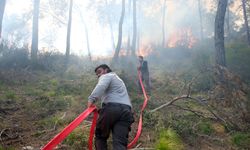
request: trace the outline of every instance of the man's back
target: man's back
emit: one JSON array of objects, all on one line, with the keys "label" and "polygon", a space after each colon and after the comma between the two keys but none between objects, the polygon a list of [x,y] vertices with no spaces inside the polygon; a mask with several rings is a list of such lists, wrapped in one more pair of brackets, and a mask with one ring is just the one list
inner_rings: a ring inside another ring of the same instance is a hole
[{"label": "man's back", "polygon": [[141,72],[144,73],[148,73],[149,72],[148,69],[148,65],[147,61],[143,61],[141,67]]},{"label": "man's back", "polygon": [[102,98],[103,103],[110,103],[108,102],[114,103],[118,103],[125,104],[131,106],[130,100],[128,95],[126,87],[124,83],[115,73],[111,72],[111,73],[106,74],[102,77],[107,78],[112,78],[111,82],[110,82],[109,86],[105,92]]}]

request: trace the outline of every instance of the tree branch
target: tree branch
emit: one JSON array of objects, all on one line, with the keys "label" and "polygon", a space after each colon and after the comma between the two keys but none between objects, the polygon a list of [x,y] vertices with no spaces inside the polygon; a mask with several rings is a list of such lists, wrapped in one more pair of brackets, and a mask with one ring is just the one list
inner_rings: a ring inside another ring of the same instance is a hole
[{"label": "tree branch", "polygon": [[172,104],[176,101],[182,99],[184,99],[188,97],[188,95],[181,95],[183,96],[176,97],[167,103],[164,104],[150,111],[152,113],[159,110],[159,109],[163,109],[161,108],[168,106]]},{"label": "tree branch", "polygon": [[196,111],[186,108],[182,107],[178,105],[172,104],[172,106],[173,106],[186,111],[189,111],[200,117],[206,118],[207,117],[203,116],[201,112]]}]

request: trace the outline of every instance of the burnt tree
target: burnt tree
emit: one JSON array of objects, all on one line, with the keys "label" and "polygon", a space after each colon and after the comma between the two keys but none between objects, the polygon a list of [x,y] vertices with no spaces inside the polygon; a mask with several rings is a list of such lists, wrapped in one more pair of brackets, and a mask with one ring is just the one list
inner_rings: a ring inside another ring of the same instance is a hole
[{"label": "burnt tree", "polygon": [[1,35],[2,31],[2,22],[5,8],[6,2],[6,0],[1,0],[0,3],[0,39],[1,37],[2,33]]},{"label": "burnt tree", "polygon": [[72,14],[73,0],[70,0],[69,11],[69,15],[67,29],[66,45],[66,54],[65,52],[66,60],[66,65],[67,65],[69,61],[70,49],[70,45],[71,31],[72,18]]},{"label": "burnt tree", "polygon": [[117,61],[119,56],[120,48],[121,50],[122,38],[122,30],[123,24],[125,13],[125,0],[122,0],[122,7],[121,16],[119,22],[119,30],[118,41],[116,46],[115,53],[113,59],[115,61]]},{"label": "burnt tree", "polygon": [[250,46],[250,36],[248,22],[247,14],[246,7],[246,0],[242,0],[243,13],[244,19],[245,28],[247,36],[247,41]]},{"label": "burnt tree", "polygon": [[34,61],[38,60],[37,59],[38,46],[39,26],[39,10],[40,0],[34,0],[33,17],[32,33],[32,37],[31,52],[31,59]]},{"label": "burnt tree", "polygon": [[226,64],[225,52],[224,39],[224,28],[225,16],[227,5],[228,0],[219,0],[216,14],[215,23],[214,33],[215,47],[215,61],[216,65],[224,66],[225,68]]}]

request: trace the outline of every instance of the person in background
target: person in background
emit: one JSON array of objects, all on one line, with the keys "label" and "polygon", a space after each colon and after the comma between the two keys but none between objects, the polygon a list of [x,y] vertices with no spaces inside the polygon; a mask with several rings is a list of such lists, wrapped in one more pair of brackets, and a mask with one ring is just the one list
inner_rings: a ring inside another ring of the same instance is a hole
[{"label": "person in background", "polygon": [[[143,58],[143,56],[138,56],[138,64],[137,68],[139,72],[140,70],[141,74],[141,78],[143,82],[144,81],[146,86],[145,86],[147,94],[150,95],[151,93],[150,85],[149,82],[150,82],[149,77],[149,72],[147,60],[146,62]],[[143,94],[142,93],[142,88],[140,84],[140,81],[138,80],[139,93]]]},{"label": "person in background", "polygon": [[113,72],[107,64],[103,64],[95,68],[95,72],[98,78],[98,82],[91,94],[88,98],[88,107],[92,107],[96,101],[101,99],[102,107],[99,111],[99,116],[97,122],[95,134],[95,144],[96,150],[107,150],[107,140],[109,137],[111,130],[112,132],[113,144],[113,150],[127,150],[128,140],[128,135],[131,128],[130,127],[134,120],[133,115],[131,111],[132,107],[128,93],[126,87],[124,83],[117,74]]}]

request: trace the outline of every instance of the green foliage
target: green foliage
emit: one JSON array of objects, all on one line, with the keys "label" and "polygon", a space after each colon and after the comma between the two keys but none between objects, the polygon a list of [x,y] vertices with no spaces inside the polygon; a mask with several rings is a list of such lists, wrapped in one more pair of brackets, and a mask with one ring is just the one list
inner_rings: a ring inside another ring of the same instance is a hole
[{"label": "green foliage", "polygon": [[184,146],[180,137],[179,136],[173,129],[169,128],[167,129],[162,129],[164,130],[160,131],[160,135],[159,139],[156,144],[156,149],[159,150],[183,150],[184,148]]},{"label": "green foliage", "polygon": [[[184,145],[181,140],[182,137],[189,145],[194,145],[197,139],[194,132],[202,133],[211,137],[215,131],[208,120],[203,120],[199,117],[189,112],[179,110],[174,107],[167,107],[158,112],[152,113],[147,111],[160,105],[175,96],[179,96],[180,92],[185,84],[189,83],[198,73],[211,65],[213,52],[209,50],[191,50],[187,49],[183,50],[171,49],[169,51],[161,50],[166,55],[160,55],[154,61],[149,60],[150,69],[150,73],[152,80],[152,94],[147,107],[143,114],[143,125],[145,133],[154,131],[160,133],[159,138],[155,144],[156,149],[161,150],[172,150],[184,149]],[[93,64],[84,64],[80,58],[72,57],[69,68],[62,74],[64,56],[59,54],[47,53],[40,55],[37,68],[39,64],[44,70],[40,74],[29,69],[26,65],[22,65],[20,60],[26,60],[26,56],[18,52],[22,57],[17,61],[20,65],[16,65],[11,59],[0,65],[0,67],[11,63],[12,68],[19,67],[27,67],[32,77],[36,76],[36,80],[30,81],[22,85],[18,85],[18,93],[24,93],[22,101],[24,106],[22,110],[28,114],[24,114],[31,117],[30,120],[35,121],[35,127],[40,130],[35,133],[30,133],[35,137],[41,137],[44,133],[44,129],[52,129],[56,123],[58,127],[67,124],[74,119],[76,115],[84,110],[86,104],[82,99],[86,100],[86,98],[93,89],[97,81],[93,71]],[[233,70],[238,72],[245,79],[249,79],[250,69],[249,49],[243,44],[233,45],[229,45],[226,52],[228,65]],[[135,82],[136,76],[136,70],[133,70],[133,65],[127,65],[129,70],[122,71],[118,73],[125,83],[128,89],[133,105],[136,115],[139,114],[140,109],[143,102],[143,98],[137,95],[137,87]],[[204,71],[192,84],[192,96],[200,95],[200,91],[207,92],[213,86],[212,73]],[[81,128],[77,128],[74,132],[69,135],[64,144],[69,145],[71,149],[84,149],[87,144],[88,131],[83,133]],[[19,95],[12,91],[8,90],[8,86],[4,81],[0,81],[0,90],[3,91],[1,97],[3,106],[11,104],[15,105],[16,100]],[[235,133],[232,137],[232,143],[242,149],[249,149],[250,137],[249,133]],[[202,109],[200,105],[191,104],[187,107],[191,109],[200,110]],[[179,100],[176,104],[181,106],[190,104]],[[67,117],[61,120],[62,112],[67,112]],[[14,54],[11,52],[8,57],[15,59]],[[6,61],[2,56],[0,62]],[[29,65],[29,60],[23,63]],[[0,150],[6,148],[0,146]],[[172,127],[167,129],[165,127]],[[154,141],[156,139],[150,138]]]},{"label": "green foliage", "polygon": [[17,98],[16,94],[12,91],[7,91],[5,94],[6,99],[12,99],[13,100]]},{"label": "green foliage", "polygon": [[195,123],[200,119],[198,117],[193,114],[187,113],[185,114],[184,114],[178,117],[175,115],[172,116],[171,120],[169,120],[172,127],[183,137],[191,137],[193,133],[192,127],[193,127]]},{"label": "green foliage", "polygon": [[[85,149],[88,144],[87,141],[88,143],[88,132],[83,132],[83,129],[79,127],[77,128],[70,134],[69,135],[63,142],[63,143],[68,145],[72,147],[71,148],[76,150],[79,149],[79,150],[81,149]],[[86,131],[88,131],[87,128]]]},{"label": "green foliage", "polygon": [[147,111],[144,111],[143,116],[143,126],[145,127],[154,128],[159,124],[160,118],[159,120],[160,116],[160,115],[156,113],[151,113]]},{"label": "green foliage", "polygon": [[43,95],[43,93],[44,93],[42,89],[38,88],[35,88],[31,86],[26,85],[28,86],[24,87],[24,88],[26,95],[31,96]]},{"label": "green foliage", "polygon": [[206,72],[206,73],[200,75],[194,82],[193,86],[194,90],[199,91],[206,91],[210,90],[213,86],[214,85],[213,80],[212,74],[210,72]]},{"label": "green foliage", "polygon": [[30,103],[26,104],[27,105],[26,108],[27,108],[26,111],[31,114],[32,114],[33,117],[36,117],[36,119],[40,119],[46,117],[55,113],[55,112],[64,110],[68,108],[71,102],[69,101],[65,101],[65,100],[61,98],[55,99],[49,99],[51,98],[44,96],[40,96],[42,97],[39,97],[35,100]]},{"label": "green foliage", "polygon": [[58,126],[59,125],[62,125],[62,122],[59,117],[55,116],[51,117],[47,117],[38,121],[37,124],[42,127],[45,127],[47,129],[52,129],[54,126],[56,122]]},{"label": "green foliage", "polygon": [[210,122],[206,121],[207,122],[202,122],[198,124],[198,131],[199,131],[204,134],[209,135],[211,135],[213,132],[212,124]]},{"label": "green foliage", "polygon": [[1,145],[0,146],[0,150],[15,150],[15,148],[11,147],[12,146],[8,147],[5,147]]},{"label": "green foliage", "polygon": [[0,55],[2,55],[2,57],[0,57],[0,68],[5,68],[3,69],[9,68],[7,69],[14,68],[23,68],[27,67],[30,63],[28,49],[24,48],[17,48],[15,45],[10,48],[7,47],[7,46],[1,51],[0,49]]},{"label": "green foliage", "polygon": [[56,95],[60,96],[67,95],[81,95],[84,90],[85,90],[85,86],[81,81],[81,79],[77,79],[75,80],[64,80],[60,81],[56,87],[51,89],[55,90]]},{"label": "green foliage", "polygon": [[58,84],[58,80],[56,79],[52,79],[49,81],[52,86],[57,86]]},{"label": "green foliage", "polygon": [[235,132],[232,136],[232,140],[233,144],[242,149],[250,149],[250,133],[245,133],[237,132],[236,134]]},{"label": "green foliage", "polygon": [[211,66],[212,63],[213,65],[212,60],[213,53],[212,51],[208,49],[204,49],[204,46],[200,46],[202,47],[197,48],[197,50],[194,50],[193,53],[192,60],[192,64],[194,67],[195,68],[198,70],[204,70],[204,68],[208,68],[206,67]]},{"label": "green foliage", "polygon": [[52,90],[47,92],[43,95],[50,97],[55,97],[56,96],[56,92]]},{"label": "green foliage", "polygon": [[250,82],[250,58],[249,60],[250,53],[250,49],[247,44],[243,44],[245,43],[237,42],[239,43],[234,43],[227,45],[226,53],[227,65],[229,68],[237,73],[246,81]]},{"label": "green foliage", "polygon": [[0,83],[0,89],[2,92],[5,88],[5,86],[3,82],[1,80]]}]

